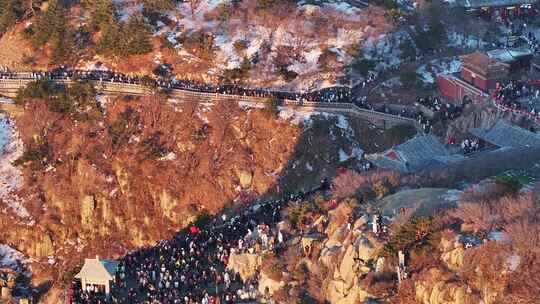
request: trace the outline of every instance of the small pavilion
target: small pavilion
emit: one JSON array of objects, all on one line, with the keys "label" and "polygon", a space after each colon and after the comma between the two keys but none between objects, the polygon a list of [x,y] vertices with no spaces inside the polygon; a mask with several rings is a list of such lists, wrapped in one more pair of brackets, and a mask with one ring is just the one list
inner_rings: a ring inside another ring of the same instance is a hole
[{"label": "small pavilion", "polygon": [[111,281],[114,281],[115,276],[118,266],[118,262],[106,260],[100,260],[98,255],[95,259],[85,259],[85,263],[80,271],[75,277],[76,279],[80,279],[82,286],[82,290],[87,290],[90,288],[95,291],[104,292],[108,297],[110,294],[110,285]]}]

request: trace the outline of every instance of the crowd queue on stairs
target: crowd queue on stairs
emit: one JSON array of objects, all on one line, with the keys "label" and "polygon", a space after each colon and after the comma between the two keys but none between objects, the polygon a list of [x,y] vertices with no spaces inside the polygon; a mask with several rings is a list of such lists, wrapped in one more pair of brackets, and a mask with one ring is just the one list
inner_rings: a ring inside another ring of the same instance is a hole
[{"label": "crowd queue on stairs", "polygon": [[288,195],[282,198],[255,204],[236,215],[223,214],[191,225],[171,239],[159,242],[156,246],[148,249],[139,249],[128,254],[119,261],[112,277],[112,286],[107,288],[86,283],[75,279],[68,291],[68,303],[88,304],[107,303],[166,303],[177,304],[246,303],[256,298],[265,297],[256,288],[256,282],[243,282],[238,275],[226,268],[231,253],[252,252],[256,249],[278,251],[282,249],[286,240],[286,235],[275,226],[280,219],[280,210],[290,202],[302,203],[306,197],[321,191],[326,191],[330,189],[329,181],[323,180],[320,185],[310,190]]},{"label": "crowd queue on stairs", "polygon": [[136,76],[105,70],[75,70],[64,68],[59,68],[45,72],[39,71],[19,73],[7,71],[0,71],[0,79],[15,79],[30,80],[47,79],[56,81],[61,80],[70,80],[93,81],[139,85],[143,85],[153,87],[158,87],[164,89],[176,89],[196,92],[221,94],[267,98],[275,98],[279,100],[291,100],[299,102],[344,103],[354,104],[362,109],[388,114],[400,117],[404,117],[416,120],[421,124],[425,132],[429,132],[432,123],[430,119],[421,113],[415,110],[405,111],[396,111],[384,106],[376,106],[370,103],[364,98],[355,98],[350,87],[336,86],[308,92],[290,92],[264,88],[250,88],[227,84],[219,85],[215,85],[187,79],[179,79],[175,77],[163,78],[165,77]]}]

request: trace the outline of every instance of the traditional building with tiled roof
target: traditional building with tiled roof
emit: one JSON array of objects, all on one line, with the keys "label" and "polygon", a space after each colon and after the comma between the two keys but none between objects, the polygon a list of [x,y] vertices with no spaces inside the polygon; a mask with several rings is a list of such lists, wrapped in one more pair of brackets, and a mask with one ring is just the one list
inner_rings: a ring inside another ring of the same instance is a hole
[{"label": "traditional building with tiled roof", "polygon": [[99,290],[103,291],[106,295],[110,295],[110,283],[114,280],[118,266],[118,262],[106,260],[100,260],[98,256],[96,256],[96,259],[85,259],[85,262],[80,272],[74,277],[79,280],[80,278],[83,290],[90,288],[94,290]]}]

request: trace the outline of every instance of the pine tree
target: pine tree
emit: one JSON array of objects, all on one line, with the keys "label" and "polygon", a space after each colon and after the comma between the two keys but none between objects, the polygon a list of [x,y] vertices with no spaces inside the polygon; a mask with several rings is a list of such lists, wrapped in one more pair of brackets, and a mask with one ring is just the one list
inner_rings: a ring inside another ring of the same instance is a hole
[{"label": "pine tree", "polygon": [[150,52],[152,48],[151,40],[152,34],[150,26],[141,18],[131,18],[128,22],[125,28],[125,33],[128,38],[127,41],[128,41],[127,48],[129,50],[128,54],[144,54]]},{"label": "pine tree", "polygon": [[98,53],[102,54],[106,56],[120,56],[124,55],[125,51],[123,37],[121,31],[121,25],[111,25],[105,29],[98,43],[97,48]]},{"label": "pine tree", "polygon": [[21,20],[24,14],[24,8],[22,0],[0,0],[0,36],[11,26],[17,22]]},{"label": "pine tree", "polygon": [[119,20],[117,9],[113,2],[110,0],[84,0],[82,3],[85,8],[90,11],[90,24],[91,30],[98,31],[103,31],[110,27],[118,24]]},{"label": "pine tree", "polygon": [[48,8],[42,16],[40,16],[36,23],[32,27],[33,33],[31,36],[31,41],[35,47],[40,47],[52,40],[58,41],[68,30],[67,17],[67,10],[58,1],[54,0],[50,2],[50,3]]},{"label": "pine tree", "polygon": [[175,0],[143,0],[143,4],[146,9],[153,11],[162,12],[170,10],[173,10],[175,7]]}]

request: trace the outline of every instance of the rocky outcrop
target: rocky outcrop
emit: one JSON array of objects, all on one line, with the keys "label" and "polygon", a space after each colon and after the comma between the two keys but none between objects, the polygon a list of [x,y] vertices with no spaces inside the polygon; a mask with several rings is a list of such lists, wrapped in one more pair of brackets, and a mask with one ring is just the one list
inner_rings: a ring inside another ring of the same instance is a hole
[{"label": "rocky outcrop", "polygon": [[95,201],[93,196],[87,195],[82,198],[81,203],[81,225],[86,229],[91,229],[93,223],[94,211],[96,207]]},{"label": "rocky outcrop", "polygon": [[362,289],[356,284],[349,288],[347,288],[347,283],[343,281],[335,280],[330,281],[326,290],[326,298],[329,303],[336,304],[351,304],[362,303],[370,296],[367,292]]},{"label": "rocky outcrop", "polygon": [[503,118],[525,128],[534,127],[538,126],[521,116],[515,115],[510,113],[506,113],[499,111],[493,107],[479,106],[469,106],[465,111],[464,115],[453,121],[449,126],[447,130],[447,136],[458,135],[458,137],[467,135],[470,129],[475,128],[489,128],[494,125],[497,120]]},{"label": "rocky outcrop", "polygon": [[261,273],[258,283],[259,283],[258,289],[260,294],[265,295],[270,294],[268,295],[272,295],[276,292],[281,289],[285,286],[285,282],[283,281],[277,281],[271,278],[264,273]]},{"label": "rocky outcrop", "polygon": [[360,286],[359,278],[370,271],[368,264],[377,258],[376,254],[381,245],[380,243],[369,235],[369,232],[365,231],[367,221],[367,217],[361,217],[355,221],[350,230],[345,226],[332,228],[334,232],[326,241],[319,257],[319,262],[328,269],[333,269],[332,276],[328,278],[325,291],[326,300],[332,304],[337,303],[341,304],[356,303],[360,303],[368,299],[369,293]]},{"label": "rocky outcrop", "polygon": [[239,180],[240,186],[244,189],[250,188],[252,184],[253,178],[253,173],[249,171],[237,169],[236,172],[236,174]]},{"label": "rocky outcrop", "polygon": [[228,262],[227,269],[231,270],[234,272],[239,274],[243,281],[245,281],[253,277],[256,273],[259,268],[262,264],[261,256],[254,254],[247,253],[241,254],[232,253],[229,258]]},{"label": "rocky outcrop", "polygon": [[480,299],[470,291],[468,287],[459,283],[452,279],[452,274],[443,272],[440,268],[432,268],[419,280],[415,280],[414,284],[416,299],[423,304],[475,304],[480,303]]},{"label": "rocky outcrop", "polygon": [[447,266],[449,268],[456,271],[462,267],[464,258],[465,250],[464,245],[454,239],[450,240],[445,238],[442,238],[439,244],[439,249],[441,253],[441,259]]}]

